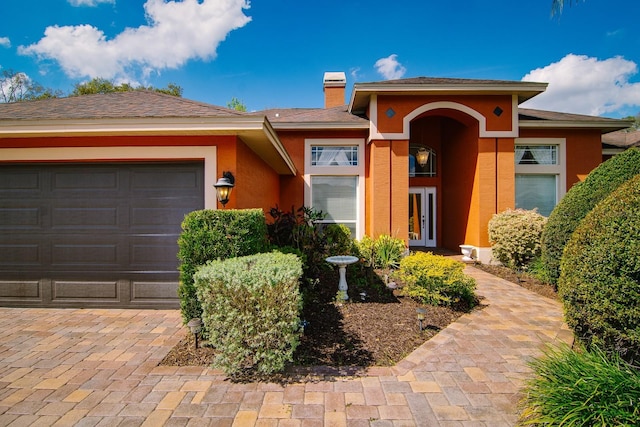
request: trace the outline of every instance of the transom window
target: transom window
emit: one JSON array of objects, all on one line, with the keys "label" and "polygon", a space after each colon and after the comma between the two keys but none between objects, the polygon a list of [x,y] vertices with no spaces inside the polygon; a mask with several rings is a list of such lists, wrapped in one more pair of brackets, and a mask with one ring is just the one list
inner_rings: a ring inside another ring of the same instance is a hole
[{"label": "transom window", "polygon": [[311,166],[358,166],[358,146],[331,146],[313,145],[311,148]]},{"label": "transom window", "polygon": [[558,165],[558,145],[516,145],[515,150],[516,165]]}]

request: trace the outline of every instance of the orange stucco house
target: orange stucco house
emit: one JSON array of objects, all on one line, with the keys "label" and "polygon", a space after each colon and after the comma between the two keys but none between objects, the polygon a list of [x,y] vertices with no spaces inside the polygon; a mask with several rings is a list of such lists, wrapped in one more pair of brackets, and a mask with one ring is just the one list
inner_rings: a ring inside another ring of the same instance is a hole
[{"label": "orange stucco house", "polygon": [[487,225],[492,215],[508,208],[537,208],[546,215],[566,192],[602,161],[602,135],[629,126],[627,122],[605,118],[522,109],[518,105],[546,90],[546,84],[532,82],[423,78],[355,84],[347,105],[345,73],[324,74],[325,108],[281,109],[245,113],[152,92],[139,91],[6,104],[0,104],[0,305],[34,306],[177,307],[176,241],[184,213],[201,208],[219,209],[213,185],[224,171],[235,175],[235,187],[226,208],[314,207],[328,213],[326,221],[344,223],[355,236],[389,234],[405,239],[410,247],[441,247],[457,250],[461,244],[472,245],[475,257],[486,263],[491,259]]}]

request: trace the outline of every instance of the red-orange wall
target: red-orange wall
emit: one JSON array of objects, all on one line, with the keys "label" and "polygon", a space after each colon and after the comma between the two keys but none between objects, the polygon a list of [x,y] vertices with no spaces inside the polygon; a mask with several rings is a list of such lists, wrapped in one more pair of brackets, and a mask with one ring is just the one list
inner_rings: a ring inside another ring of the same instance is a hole
[{"label": "red-orange wall", "polygon": [[[435,102],[445,101],[458,103],[477,111],[486,118],[486,127],[488,131],[509,131],[512,127],[512,117],[513,105],[511,95],[485,95],[481,97],[470,95],[413,96],[413,97],[404,96],[378,95],[377,102],[378,130],[383,133],[394,132],[403,132],[403,118],[421,106]],[[497,106],[503,110],[499,117],[493,113]],[[396,113],[390,118],[386,113],[390,107]]]},{"label": "red-orange wall", "polygon": [[602,149],[601,134],[599,130],[577,130],[573,129],[561,130],[548,130],[522,129],[520,132],[520,137],[525,138],[566,138],[566,187],[567,191],[576,183],[585,179],[588,174],[602,162]]}]

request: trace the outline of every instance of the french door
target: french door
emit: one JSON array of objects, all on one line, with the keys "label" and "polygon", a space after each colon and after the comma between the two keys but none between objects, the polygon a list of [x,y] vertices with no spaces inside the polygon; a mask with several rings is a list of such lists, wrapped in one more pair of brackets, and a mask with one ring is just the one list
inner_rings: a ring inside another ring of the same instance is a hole
[{"label": "french door", "polygon": [[436,247],[436,187],[411,187],[409,190],[409,246]]}]

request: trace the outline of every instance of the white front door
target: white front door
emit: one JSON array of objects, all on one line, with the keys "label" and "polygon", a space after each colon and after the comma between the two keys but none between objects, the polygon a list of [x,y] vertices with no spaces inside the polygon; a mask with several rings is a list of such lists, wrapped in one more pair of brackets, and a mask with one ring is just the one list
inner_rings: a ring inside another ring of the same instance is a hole
[{"label": "white front door", "polygon": [[411,187],[409,191],[409,246],[436,247],[436,187]]}]

